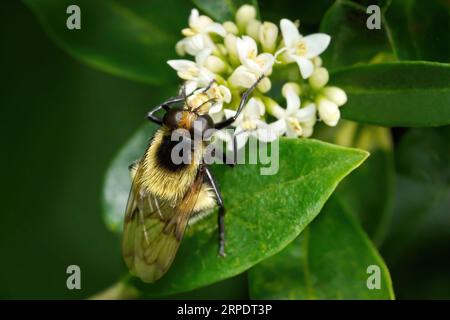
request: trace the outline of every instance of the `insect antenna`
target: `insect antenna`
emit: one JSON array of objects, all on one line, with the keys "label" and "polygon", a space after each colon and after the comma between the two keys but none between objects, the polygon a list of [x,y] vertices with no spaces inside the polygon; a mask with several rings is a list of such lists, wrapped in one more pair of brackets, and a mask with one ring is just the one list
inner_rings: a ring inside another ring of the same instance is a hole
[{"label": "insect antenna", "polygon": [[204,105],[211,102],[215,102],[216,100],[216,98],[211,98],[207,100],[194,109],[193,112],[196,112]]}]

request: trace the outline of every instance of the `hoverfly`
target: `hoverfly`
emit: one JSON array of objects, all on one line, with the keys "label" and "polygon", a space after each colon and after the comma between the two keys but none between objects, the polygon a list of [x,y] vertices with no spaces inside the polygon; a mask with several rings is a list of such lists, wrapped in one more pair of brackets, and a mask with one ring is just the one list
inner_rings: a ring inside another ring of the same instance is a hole
[{"label": "hoverfly", "polygon": [[[218,205],[219,256],[225,256],[225,227],[224,223],[225,209],[221,194],[210,170],[203,160],[205,147],[209,143],[202,138],[199,146],[192,148],[189,155],[192,160],[188,163],[175,164],[171,156],[176,141],[172,141],[171,136],[174,130],[185,129],[193,134],[193,128],[201,128],[202,133],[208,129],[222,129],[231,125],[236,119],[247,102],[248,98],[263,76],[261,76],[242,96],[235,115],[215,124],[211,117],[200,108],[206,103],[212,103],[211,98],[198,106],[191,106],[183,88],[180,95],[162,103],[149,112],[147,118],[161,126],[150,142],[142,158],[131,165],[130,169],[133,181],[125,212],[122,246],[122,251],[125,262],[132,274],[149,283],[156,281],[166,273],[173,261],[189,221]],[[166,114],[161,118],[154,114],[164,109]],[[200,93],[205,94],[214,81]],[[183,107],[173,107],[181,103]],[[187,139],[190,143],[196,140]]]}]

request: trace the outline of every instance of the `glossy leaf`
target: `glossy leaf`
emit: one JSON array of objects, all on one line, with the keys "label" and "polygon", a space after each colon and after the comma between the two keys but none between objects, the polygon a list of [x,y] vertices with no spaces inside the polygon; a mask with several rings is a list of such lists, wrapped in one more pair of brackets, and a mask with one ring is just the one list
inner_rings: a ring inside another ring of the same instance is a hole
[{"label": "glossy leaf", "polygon": [[385,126],[433,126],[450,124],[450,65],[430,62],[398,62],[373,65],[357,66],[342,69],[333,73],[329,82],[343,88],[348,95],[348,102],[341,110],[343,117],[354,121]]},{"label": "glossy leaf", "polygon": [[245,4],[249,4],[254,6],[258,9],[258,4],[257,0],[192,0],[195,5],[209,16],[214,19],[221,22],[228,21],[234,21],[234,17],[236,12],[241,6]]},{"label": "glossy leaf", "polygon": [[395,0],[390,3],[385,14],[387,22],[388,22],[394,45],[398,58],[404,60],[424,60],[444,62],[450,62],[450,38],[449,34],[450,26],[450,2],[441,0]]},{"label": "glossy leaf", "polygon": [[270,21],[278,25],[282,18],[286,18],[294,21],[299,20],[300,24],[300,30],[302,34],[305,34],[317,32],[319,27],[320,22],[325,13],[335,0],[321,0],[309,1],[287,0],[259,0],[259,4],[261,11],[261,18],[265,21]]},{"label": "glossy leaf", "polygon": [[[39,20],[47,32],[58,44],[75,57],[92,66],[104,71],[131,79],[153,84],[160,84],[176,78],[176,74],[165,64],[167,60],[175,57],[175,44],[181,36],[180,31],[187,23],[189,11],[192,6],[188,1],[168,0],[156,0],[151,2],[142,0],[127,1],[123,0],[110,1],[106,0],[98,0],[94,1],[82,0],[76,2],[81,11],[81,30],[69,30],[66,25],[66,19],[70,16],[65,12],[68,6],[74,4],[74,1],[64,0],[57,1],[49,0],[24,0]],[[175,6],[177,10],[166,10]]]},{"label": "glossy leaf", "polygon": [[[226,222],[227,228],[227,255],[224,259],[217,256],[217,239],[216,216],[212,215],[199,222],[188,230],[172,267],[164,277],[153,285],[146,285],[136,279],[131,280],[132,284],[140,289],[145,296],[162,296],[187,291],[220,281],[243,272],[255,264],[281,250],[300,233],[303,229],[318,213],[341,179],[358,166],[368,156],[365,151],[340,147],[313,140],[291,139],[281,139],[279,146],[279,170],[276,175],[260,175],[261,165],[239,165],[233,169],[217,165],[212,168],[220,185],[227,210]],[[120,233],[124,208],[130,184],[126,166],[142,154],[146,145],[146,138],[150,136],[152,129],[146,125],[125,147],[118,155],[108,171],[104,192],[105,204],[105,217],[108,225]]]},{"label": "glossy leaf", "polygon": [[[370,152],[370,156],[361,167],[350,174],[339,186],[336,193],[344,207],[357,218],[366,232],[378,247],[383,241],[391,220],[393,200],[395,190],[394,186],[395,174],[394,162],[390,129],[366,125],[360,125],[346,121],[339,132],[337,132],[335,142],[340,145],[359,148]],[[352,141],[346,141],[349,135]]]},{"label": "glossy leaf", "polygon": [[332,40],[327,50],[322,54],[322,58],[326,67],[332,69],[359,63],[379,62],[391,60],[395,60],[385,27],[379,29],[367,29],[366,22],[369,16],[366,12],[366,7],[350,1],[336,1],[325,14],[320,26],[320,31],[329,34]]},{"label": "glossy leaf", "polygon": [[[359,226],[335,199],[330,199],[321,213],[300,236],[281,252],[257,265],[249,271],[249,285],[251,298],[258,299],[393,299],[394,295],[388,270],[375,248]],[[367,285],[368,279],[372,272],[368,274],[368,266],[378,266],[380,271],[380,289],[369,289]]]}]

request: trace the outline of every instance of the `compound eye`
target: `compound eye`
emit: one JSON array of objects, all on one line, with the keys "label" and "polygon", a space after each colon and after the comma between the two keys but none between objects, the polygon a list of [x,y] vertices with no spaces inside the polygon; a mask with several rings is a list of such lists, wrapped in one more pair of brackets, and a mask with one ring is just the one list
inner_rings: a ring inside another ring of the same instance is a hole
[{"label": "compound eye", "polygon": [[179,123],[182,118],[182,110],[176,109],[169,109],[164,115],[163,120],[163,124],[170,128],[177,128]]}]

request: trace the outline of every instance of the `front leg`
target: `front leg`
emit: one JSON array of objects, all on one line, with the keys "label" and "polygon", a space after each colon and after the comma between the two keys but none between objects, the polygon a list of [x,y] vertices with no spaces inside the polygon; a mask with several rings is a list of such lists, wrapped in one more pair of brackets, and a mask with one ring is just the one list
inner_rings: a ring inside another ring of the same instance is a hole
[{"label": "front leg", "polygon": [[162,125],[162,119],[154,114],[163,109],[167,111],[173,103],[174,104],[181,102],[185,100],[185,97],[174,97],[164,102],[157,106],[149,112],[148,111],[147,117],[149,120],[157,124]]},{"label": "front leg", "polygon": [[225,208],[223,203],[223,199],[217,184],[209,168],[205,167],[205,177],[209,182],[216,196],[218,207],[219,205],[218,218],[218,229],[219,251],[219,255],[223,257],[225,256],[225,220],[224,222],[225,214]]}]

